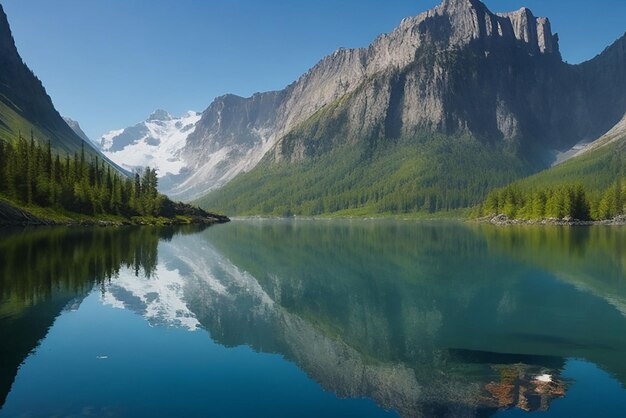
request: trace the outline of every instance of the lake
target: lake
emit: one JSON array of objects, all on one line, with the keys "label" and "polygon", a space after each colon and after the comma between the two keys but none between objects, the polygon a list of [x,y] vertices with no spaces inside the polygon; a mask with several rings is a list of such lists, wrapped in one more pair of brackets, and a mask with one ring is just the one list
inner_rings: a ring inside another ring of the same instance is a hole
[{"label": "lake", "polygon": [[323,417],[491,417],[539,416],[544,417],[623,417],[626,413],[626,227],[499,227],[458,223],[378,220],[244,220],[206,228],[44,228],[0,233],[0,417],[206,417]]}]

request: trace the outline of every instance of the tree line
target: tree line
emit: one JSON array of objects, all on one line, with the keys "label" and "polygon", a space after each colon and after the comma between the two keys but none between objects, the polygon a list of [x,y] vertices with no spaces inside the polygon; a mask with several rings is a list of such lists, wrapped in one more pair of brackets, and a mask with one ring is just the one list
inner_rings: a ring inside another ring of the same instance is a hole
[{"label": "tree line", "polygon": [[73,155],[62,156],[52,150],[50,141],[43,145],[36,141],[32,133],[29,141],[20,135],[15,143],[0,140],[0,194],[21,204],[62,209],[76,213],[89,215],[112,214],[127,216],[158,216],[165,198],[157,192],[157,171],[148,167],[136,173],[131,177],[123,176],[102,159],[92,155],[87,155],[83,144],[81,150]]},{"label": "tree line", "polygon": [[581,184],[567,184],[556,187],[526,189],[513,185],[491,191],[484,202],[481,209],[483,215],[504,214],[511,218],[536,220],[540,219],[555,218],[562,219],[567,217],[579,220],[603,220],[626,214],[626,178],[620,177],[609,187],[602,191],[590,191]]}]

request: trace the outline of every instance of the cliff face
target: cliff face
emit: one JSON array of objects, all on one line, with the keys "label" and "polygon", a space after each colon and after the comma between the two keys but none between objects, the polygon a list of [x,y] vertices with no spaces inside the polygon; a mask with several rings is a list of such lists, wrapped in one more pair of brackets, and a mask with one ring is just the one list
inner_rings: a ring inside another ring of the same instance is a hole
[{"label": "cliff face", "polygon": [[[561,60],[557,35],[552,35],[549,19],[535,17],[527,8],[507,14],[491,14],[480,1],[457,0],[445,2],[437,8],[414,18],[404,20],[397,31],[380,38],[368,49],[365,62],[372,63],[368,68],[376,67],[380,54],[369,55],[373,51],[387,51],[387,62],[396,64],[374,70],[358,87],[328,108],[325,116],[332,122],[302,124],[282,139],[274,154],[276,160],[298,160],[327,151],[345,142],[352,143],[366,142],[365,147],[399,137],[409,138],[421,131],[441,132],[446,134],[467,133],[484,142],[508,141],[519,149],[519,156],[540,169],[550,163],[550,151],[568,149],[580,141],[594,139],[608,130],[618,121],[626,109],[625,97],[624,38],[618,41],[596,58],[579,66],[568,65]],[[402,47],[383,49],[382,45],[409,45],[413,55],[410,60]]]},{"label": "cliff face", "polygon": [[205,112],[195,133],[189,137],[185,155],[192,161],[194,175],[186,183],[197,191],[219,188],[239,173],[254,167],[268,151],[274,161],[298,161],[333,149],[338,145],[359,143],[366,147],[397,138],[409,138],[419,132],[451,134],[468,134],[486,143],[505,142],[518,149],[520,157],[531,162],[535,170],[549,165],[552,151],[568,149],[579,141],[597,138],[617,122],[626,110],[624,88],[623,39],[591,61],[576,67],[562,62],[558,41],[547,18],[536,17],[526,7],[514,12],[494,14],[479,0],[444,0],[439,6],[417,16],[404,19],[393,32],[379,36],[367,49],[337,49],[283,91],[257,94],[250,98],[226,96],[217,99]]}]

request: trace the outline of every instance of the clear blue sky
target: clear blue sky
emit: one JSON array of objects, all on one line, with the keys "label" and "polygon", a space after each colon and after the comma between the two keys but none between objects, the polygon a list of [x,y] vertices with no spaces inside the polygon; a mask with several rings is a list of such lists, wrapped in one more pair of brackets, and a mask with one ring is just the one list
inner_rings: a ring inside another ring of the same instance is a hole
[{"label": "clear blue sky", "polygon": [[[42,81],[60,113],[79,121],[88,135],[95,139],[108,130],[126,127],[145,119],[155,108],[163,108],[177,115],[189,109],[203,111],[217,95],[232,93],[247,96],[255,92],[282,88],[297,78],[320,59],[339,47],[360,47],[368,45],[379,33],[391,31],[403,17],[417,14],[436,5],[437,0],[99,0],[0,0],[8,16],[18,48],[24,60]],[[626,31],[626,0],[485,0],[492,11],[506,11],[528,6],[537,16],[548,16],[561,39],[561,48],[565,61],[576,63],[592,58]]]}]

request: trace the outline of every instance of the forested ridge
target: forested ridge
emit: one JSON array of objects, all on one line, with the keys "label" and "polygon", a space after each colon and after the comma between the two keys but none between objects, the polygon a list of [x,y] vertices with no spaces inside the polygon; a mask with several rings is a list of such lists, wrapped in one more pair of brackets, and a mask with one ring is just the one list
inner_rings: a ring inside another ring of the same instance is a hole
[{"label": "forested ridge", "polygon": [[31,134],[30,139],[26,139],[20,134],[17,141],[12,142],[0,140],[0,195],[11,202],[28,207],[51,208],[60,212],[91,216],[106,215],[116,215],[124,218],[141,217],[161,217],[172,218],[178,216],[207,216],[211,215],[189,205],[173,202],[157,191],[158,180],[156,170],[147,167],[137,172],[131,177],[126,177],[118,172],[102,159],[86,153],[84,145],[80,151],[73,154],[62,155],[53,151],[50,141],[42,143]]}]

